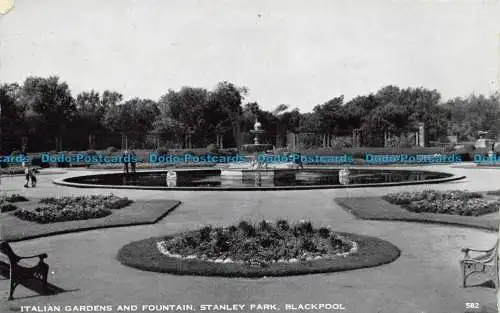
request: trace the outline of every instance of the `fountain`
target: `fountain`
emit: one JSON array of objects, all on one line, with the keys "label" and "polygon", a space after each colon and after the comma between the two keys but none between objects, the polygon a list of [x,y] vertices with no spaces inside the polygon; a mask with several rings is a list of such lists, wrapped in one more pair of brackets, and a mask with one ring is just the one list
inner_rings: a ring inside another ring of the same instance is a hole
[{"label": "fountain", "polygon": [[240,149],[244,152],[255,153],[261,152],[264,152],[273,148],[274,147],[270,144],[261,144],[259,138],[265,131],[262,128],[262,127],[261,123],[257,120],[256,120],[254,125],[254,129],[249,131],[254,135],[254,140],[253,138],[254,143],[241,145]]},{"label": "fountain", "polygon": [[265,133],[260,122],[256,120],[254,125],[254,129],[250,131],[254,136],[253,144],[245,144],[240,147],[241,152],[251,153],[251,155],[245,157],[249,162],[231,163],[226,167],[221,169],[221,181],[231,184],[231,179],[254,180],[256,186],[260,187],[262,182],[269,181],[273,182],[275,178],[295,179],[295,173],[298,166],[293,162],[279,162],[271,163],[264,161],[262,157],[263,153],[273,148],[273,146],[269,144],[264,144],[260,143],[260,136]]}]

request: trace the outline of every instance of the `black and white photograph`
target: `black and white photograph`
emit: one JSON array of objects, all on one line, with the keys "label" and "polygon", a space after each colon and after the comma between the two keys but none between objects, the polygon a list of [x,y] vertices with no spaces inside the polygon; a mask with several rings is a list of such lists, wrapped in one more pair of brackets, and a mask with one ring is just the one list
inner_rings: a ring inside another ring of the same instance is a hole
[{"label": "black and white photograph", "polygon": [[0,5],[0,312],[211,312],[466,313],[500,313],[499,291],[500,157],[500,0],[1,0]]}]

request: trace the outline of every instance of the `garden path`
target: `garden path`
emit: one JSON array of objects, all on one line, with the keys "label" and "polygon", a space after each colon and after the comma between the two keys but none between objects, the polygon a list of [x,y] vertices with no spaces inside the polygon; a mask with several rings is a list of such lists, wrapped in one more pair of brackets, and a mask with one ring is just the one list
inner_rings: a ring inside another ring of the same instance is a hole
[{"label": "garden path", "polygon": [[[440,165],[426,168],[433,170],[441,170],[467,176],[465,180],[435,185],[422,185],[381,188],[250,192],[216,192],[80,189],[53,185],[50,180],[76,174],[70,170],[65,174],[41,175],[37,188],[23,189],[23,177],[3,177],[0,186],[4,191],[19,193],[29,197],[57,196],[110,193],[135,199],[176,199],[184,202],[163,220],[154,225],[99,230],[55,236],[13,243],[13,248],[20,254],[48,253],[52,272],[48,281],[64,289],[73,291],[51,296],[39,296],[21,286],[17,288],[15,301],[0,301],[0,312],[18,311],[21,305],[62,305],[175,304],[257,304],[342,303],[348,312],[384,313],[389,312],[411,313],[420,312],[437,313],[464,312],[465,302],[479,302],[486,312],[496,312],[495,290],[486,288],[462,288],[459,265],[460,247],[490,248],[496,238],[496,234],[474,229],[451,226],[396,222],[357,220],[333,202],[336,197],[362,196],[375,196],[397,191],[413,191],[430,188],[439,190],[464,189],[480,191],[500,189],[500,172],[489,169],[452,168]],[[331,225],[337,230],[373,236],[390,241],[402,250],[402,256],[393,263],[377,267],[336,273],[274,278],[249,279],[179,276],[146,272],[123,266],[116,259],[117,251],[127,243],[145,238],[197,228],[208,223],[228,225],[245,218],[274,220],[281,217],[293,220],[310,219],[315,226]],[[0,298],[7,299],[8,280],[0,280]]]}]

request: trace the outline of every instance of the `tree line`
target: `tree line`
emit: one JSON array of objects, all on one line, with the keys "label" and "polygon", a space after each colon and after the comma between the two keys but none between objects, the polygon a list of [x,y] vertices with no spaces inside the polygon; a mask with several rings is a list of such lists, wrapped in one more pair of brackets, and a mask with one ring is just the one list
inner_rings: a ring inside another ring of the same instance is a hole
[{"label": "tree line", "polygon": [[457,135],[461,141],[475,140],[478,131],[486,131],[495,135],[499,133],[500,103],[498,94],[488,96],[472,94],[468,97],[442,101],[439,91],[422,88],[400,88],[396,86],[386,86],[374,93],[358,96],[346,102],[342,95],[315,106],[312,112],[303,112],[289,104],[280,104],[272,111],[263,110],[258,103],[244,101],[249,89],[226,81],[218,83],[212,90],[187,86],[177,90],[169,90],[157,100],[136,98],[125,101],[119,92],[110,90],[100,93],[93,90],[85,91],[73,96],[67,83],[62,81],[57,76],[45,77],[28,77],[21,85],[17,83],[7,83],[0,86],[1,124],[1,149],[4,153],[24,149],[30,152],[57,150],[70,150],[101,149],[110,146],[121,147],[125,135],[129,144],[139,148],[149,148],[160,143],[168,148],[184,148],[201,147],[220,142],[226,147],[236,147],[251,140],[248,131],[252,129],[256,118],[261,122],[265,131],[261,141],[279,146],[286,144],[286,133],[291,132],[335,136],[350,136],[355,129],[360,130],[365,145],[382,146],[384,132],[399,134],[415,130],[417,123],[425,123],[429,141],[445,141],[448,135]]}]

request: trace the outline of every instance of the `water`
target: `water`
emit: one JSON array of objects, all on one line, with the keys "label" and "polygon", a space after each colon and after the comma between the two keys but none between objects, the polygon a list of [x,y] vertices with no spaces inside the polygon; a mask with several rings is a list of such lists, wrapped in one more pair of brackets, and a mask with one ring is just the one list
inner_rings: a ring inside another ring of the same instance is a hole
[{"label": "water", "polygon": [[[245,172],[241,175],[231,176],[221,176],[221,171],[217,169],[189,170],[176,170],[177,176],[176,187],[231,187],[236,188],[255,187],[318,186],[336,186],[341,185],[339,181],[339,169],[307,169],[280,171],[274,171],[270,170],[264,171]],[[348,185],[365,184],[371,184],[421,181],[451,177],[451,174],[435,172],[402,170],[366,169],[350,169],[349,181]],[[73,183],[104,185],[167,187],[167,171],[151,171],[149,172],[138,172],[134,174],[115,173],[94,175],[70,178],[64,180]]]}]

